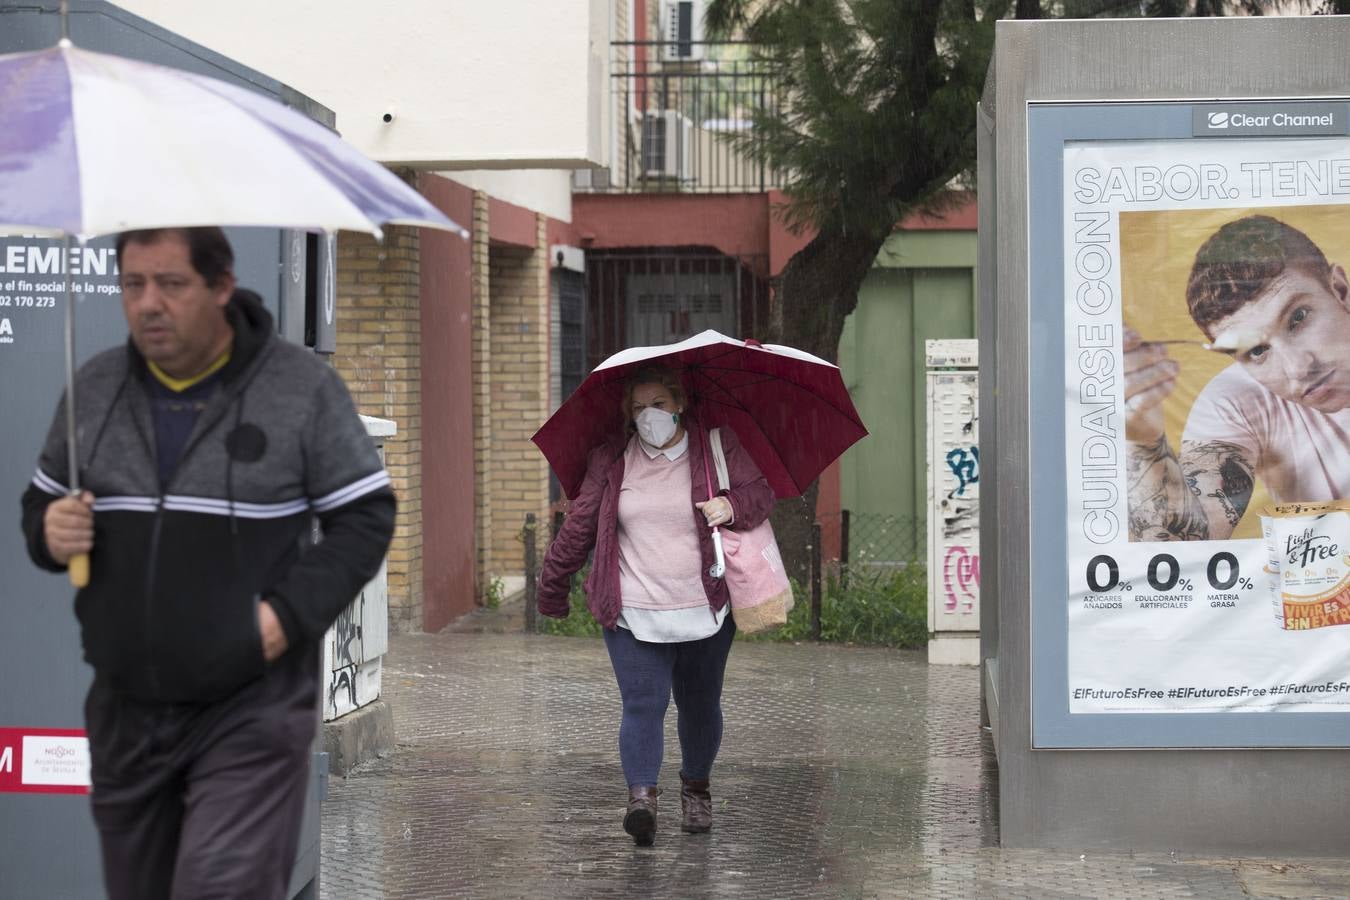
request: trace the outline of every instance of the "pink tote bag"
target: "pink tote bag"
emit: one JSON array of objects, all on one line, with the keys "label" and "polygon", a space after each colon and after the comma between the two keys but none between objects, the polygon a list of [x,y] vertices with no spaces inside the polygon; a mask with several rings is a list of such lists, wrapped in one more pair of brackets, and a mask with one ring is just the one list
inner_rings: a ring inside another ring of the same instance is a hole
[{"label": "pink tote bag", "polygon": [[[770,522],[766,520],[750,530],[720,529],[725,567],[724,577],[729,591],[732,615],[739,631],[754,633],[784,625],[794,604],[793,593]],[[708,434],[712,456],[717,469],[719,486],[723,490],[730,490],[728,471],[719,428],[714,428]],[[708,482],[710,497],[713,493],[705,452],[705,478]]]}]

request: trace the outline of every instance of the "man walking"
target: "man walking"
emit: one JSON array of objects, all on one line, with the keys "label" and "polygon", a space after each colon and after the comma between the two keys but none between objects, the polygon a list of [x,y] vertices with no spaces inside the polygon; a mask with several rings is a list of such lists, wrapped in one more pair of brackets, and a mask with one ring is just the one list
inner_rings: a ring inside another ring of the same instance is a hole
[{"label": "man walking", "polygon": [[[277,338],[272,318],[254,293],[236,288],[231,247],[218,227],[129,232],[118,237],[117,254],[130,343],[94,357],[77,374],[76,405],[81,497],[70,497],[64,410],[59,408],[31,484],[23,496],[23,525],[31,558],[42,568],[62,572],[74,554],[90,553],[91,581],[75,595],[85,658],[96,671],[85,709],[92,764],[92,807],[101,842],[105,880],[110,898],[283,898],[296,852],[318,696],[318,648],[325,630],[380,565],[394,529],[395,502],[390,481],[337,373],[307,351]],[[323,531],[317,545],[310,541],[315,515]]]}]

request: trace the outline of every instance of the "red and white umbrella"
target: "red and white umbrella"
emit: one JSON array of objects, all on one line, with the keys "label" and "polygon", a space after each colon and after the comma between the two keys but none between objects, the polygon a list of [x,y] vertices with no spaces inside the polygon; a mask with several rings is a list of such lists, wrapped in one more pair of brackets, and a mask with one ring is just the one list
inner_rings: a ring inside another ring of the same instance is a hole
[{"label": "red and white umbrella", "polygon": [[679,372],[694,415],[704,427],[730,427],[780,498],[799,496],[833,460],[868,433],[853,404],[837,366],[792,347],[739,340],[708,330],[679,343],[626,349],[603,361],[531,438],[547,458],[568,497],[574,497],[584,478],[589,450],[619,433],[626,423],[621,408],[624,385],[629,376],[648,365],[664,365]]}]

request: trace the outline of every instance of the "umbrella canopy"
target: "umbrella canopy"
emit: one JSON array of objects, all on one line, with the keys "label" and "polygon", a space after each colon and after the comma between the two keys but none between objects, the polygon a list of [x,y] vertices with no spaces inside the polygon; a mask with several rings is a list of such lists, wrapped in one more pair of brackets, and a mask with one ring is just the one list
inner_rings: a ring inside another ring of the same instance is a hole
[{"label": "umbrella canopy", "polygon": [[780,498],[800,495],[834,459],[867,434],[836,366],[805,352],[788,347],[733,339],[710,329],[679,343],[626,349],[602,362],[532,438],[550,463],[568,497],[574,497],[583,480],[590,449],[621,432],[625,421],[621,408],[626,378],[647,365],[660,364],[679,371],[694,414],[703,426],[732,428]]},{"label": "umbrella canopy", "polygon": [[343,229],[379,234],[382,224],[410,224],[467,233],[381,165],[370,160],[325,127],[263,95],[210,78],[170,68],[80,49],[65,41],[44,51],[0,55],[0,232],[86,238],[133,229],[203,225],[275,227],[333,231]]}]

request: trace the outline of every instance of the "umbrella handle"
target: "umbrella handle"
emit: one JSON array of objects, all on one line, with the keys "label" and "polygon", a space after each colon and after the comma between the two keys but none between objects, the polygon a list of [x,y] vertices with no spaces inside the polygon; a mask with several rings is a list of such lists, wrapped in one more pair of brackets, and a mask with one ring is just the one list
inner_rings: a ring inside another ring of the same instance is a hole
[{"label": "umbrella handle", "polygon": [[68,572],[70,583],[77,588],[83,588],[88,585],[90,572],[89,563],[89,556],[86,552],[72,556],[68,562]]},{"label": "umbrella handle", "polygon": [[710,567],[709,572],[710,576],[714,578],[721,578],[726,573],[725,560],[722,542],[722,536],[718,527],[712,527],[712,538],[715,554],[715,563]]},{"label": "umbrella handle", "polygon": [[[72,240],[68,232],[64,235],[65,287],[65,310],[64,325],[66,389],[65,398],[68,478],[70,482],[70,496],[78,498],[80,494],[78,457],[76,441],[75,398],[75,360],[74,311],[69,260],[71,256]],[[85,588],[89,581],[89,558],[86,552],[71,557],[68,563],[68,574],[70,582],[75,588]],[[61,7],[63,32],[66,24],[66,4],[63,0]]]}]

